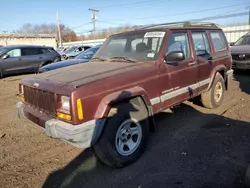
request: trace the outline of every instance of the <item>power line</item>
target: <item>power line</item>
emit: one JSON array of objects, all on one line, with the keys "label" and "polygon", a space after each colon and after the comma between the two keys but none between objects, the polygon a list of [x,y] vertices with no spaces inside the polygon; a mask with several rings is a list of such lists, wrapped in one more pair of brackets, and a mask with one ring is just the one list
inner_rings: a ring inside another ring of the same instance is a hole
[{"label": "power line", "polygon": [[164,1],[167,1],[165,0],[149,0],[145,1],[140,1],[132,3],[120,4],[106,6],[100,7],[97,8],[102,9],[111,8],[118,7],[133,6],[138,5],[150,3],[156,3]]},{"label": "power line", "polygon": [[93,22],[88,22],[84,23],[80,25],[72,27],[70,28],[73,29],[74,29],[82,27],[92,23]]},{"label": "power line", "polygon": [[118,25],[124,25],[124,23],[117,23],[104,21],[98,20],[97,22],[109,24]]},{"label": "power line", "polygon": [[[155,18],[167,17],[180,15],[191,14],[195,13],[206,12],[210,11],[223,9],[226,8],[230,8],[234,7],[241,6],[249,5],[250,3],[243,3],[241,4],[237,4],[225,6],[215,8],[217,7],[214,8],[206,9],[205,9],[194,11],[192,11],[180,13],[169,14],[156,16],[148,17],[141,17],[133,18],[133,20],[142,20],[146,19]],[[107,20],[110,21],[127,21],[124,19],[120,19],[122,20]]]}]

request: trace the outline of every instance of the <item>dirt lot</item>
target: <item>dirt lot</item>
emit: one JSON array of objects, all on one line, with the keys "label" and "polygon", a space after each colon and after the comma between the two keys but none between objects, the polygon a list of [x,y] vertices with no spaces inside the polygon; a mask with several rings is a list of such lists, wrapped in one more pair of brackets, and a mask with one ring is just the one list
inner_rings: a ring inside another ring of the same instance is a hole
[{"label": "dirt lot", "polygon": [[139,161],[123,169],[117,170],[112,169],[100,163],[90,149],[83,151],[57,140],[49,139],[41,128],[27,120],[21,120],[15,117],[15,109],[18,80],[28,75],[11,77],[0,80],[0,158],[0,187],[92,187],[132,187],[136,188],[153,187],[223,187],[243,187],[245,168],[250,162],[250,73],[236,74],[232,92],[227,94],[223,106],[215,110],[209,110],[188,102],[170,112],[164,112],[156,115],[157,131],[151,137],[147,150]]}]

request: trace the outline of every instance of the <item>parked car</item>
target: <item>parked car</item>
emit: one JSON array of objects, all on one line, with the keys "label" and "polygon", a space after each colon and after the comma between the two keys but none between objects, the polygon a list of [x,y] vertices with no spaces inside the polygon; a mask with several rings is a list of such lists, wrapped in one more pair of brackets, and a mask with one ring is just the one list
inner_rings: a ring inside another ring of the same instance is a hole
[{"label": "parked car", "polygon": [[0,74],[1,78],[4,75],[15,73],[33,72],[37,72],[40,67],[54,62],[60,61],[60,55],[51,47],[40,46],[22,45],[18,45],[14,46],[8,46],[0,48]]},{"label": "parked car", "polygon": [[231,47],[231,51],[233,62],[232,67],[233,65],[233,69],[238,69],[245,70],[250,69],[250,33],[247,33],[247,34],[241,37],[234,43],[230,43]]},{"label": "parked car", "polygon": [[[229,90],[233,72],[231,69],[232,63],[229,46],[222,30],[212,23],[188,23],[164,24],[156,25],[114,35],[109,37],[91,60],[91,62],[63,68],[38,75],[32,79],[22,79],[19,88],[20,100],[17,104],[18,117],[26,118],[45,128],[45,132],[49,137],[65,140],[75,146],[82,148],[93,147],[97,156],[106,164],[118,168],[123,167],[137,160],[142,154],[145,149],[149,135],[149,131],[154,131],[154,114],[194,97],[201,96],[201,101],[206,108],[216,108],[221,105],[224,97],[225,90]],[[195,45],[197,39],[199,44]]]},{"label": "parked car", "polygon": [[62,56],[62,59],[66,60],[67,59],[71,59],[75,57],[81,53],[82,52],[92,47],[89,46],[73,46],[71,47],[64,52]]},{"label": "parked car", "polygon": [[61,55],[70,47],[65,47],[63,46],[56,49],[56,51]]},{"label": "parked car", "polygon": [[79,55],[72,59],[68,60],[62,61],[55,63],[47,65],[44,66],[39,69],[39,73],[48,72],[46,71],[54,70],[60,68],[77,64],[81,63],[85,63],[89,61],[100,47],[100,45],[99,45],[92,47],[81,53]]}]

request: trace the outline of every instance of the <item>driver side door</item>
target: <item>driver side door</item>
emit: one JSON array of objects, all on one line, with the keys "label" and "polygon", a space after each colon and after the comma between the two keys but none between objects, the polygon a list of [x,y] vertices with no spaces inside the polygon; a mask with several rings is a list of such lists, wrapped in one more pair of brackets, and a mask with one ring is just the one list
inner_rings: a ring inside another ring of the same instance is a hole
[{"label": "driver side door", "polygon": [[192,47],[191,42],[190,33],[181,31],[182,32],[171,32],[166,53],[166,57],[170,52],[182,51],[184,53],[185,59],[179,62],[166,62],[165,60],[164,67],[167,73],[165,79],[163,79],[163,89],[161,95],[162,109],[167,107],[184,101],[196,95],[198,90],[198,71],[197,62],[194,58],[192,54]]}]

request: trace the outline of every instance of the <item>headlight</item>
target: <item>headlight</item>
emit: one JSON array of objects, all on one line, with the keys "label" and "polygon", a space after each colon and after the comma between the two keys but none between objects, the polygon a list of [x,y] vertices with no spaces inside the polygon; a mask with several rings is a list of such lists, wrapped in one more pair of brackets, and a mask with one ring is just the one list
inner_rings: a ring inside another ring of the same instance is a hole
[{"label": "headlight", "polygon": [[61,96],[61,105],[62,103],[61,109],[67,113],[70,113],[70,98],[66,96]]}]

